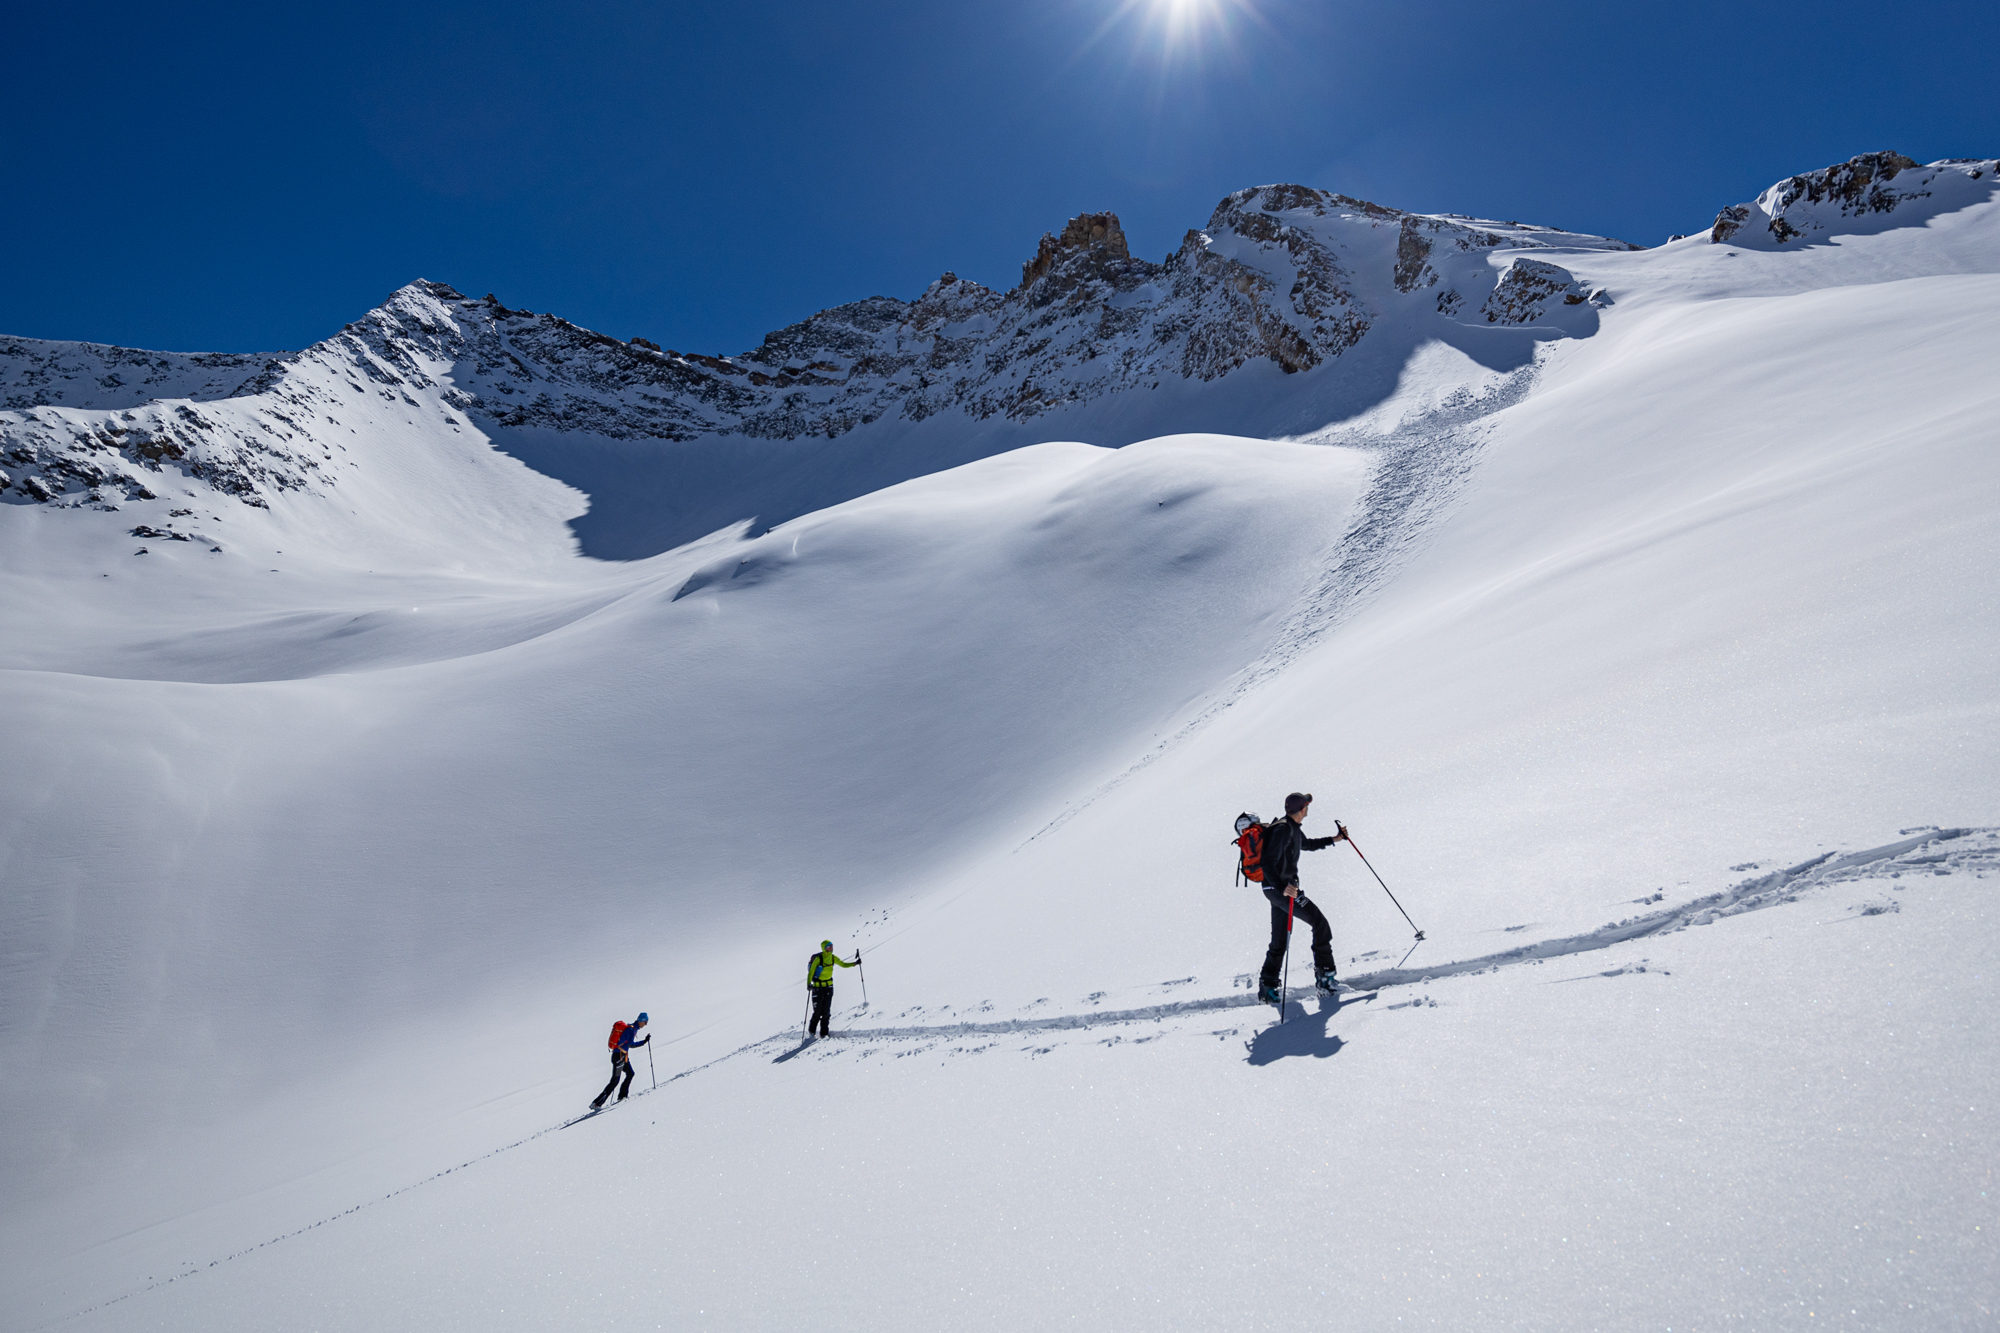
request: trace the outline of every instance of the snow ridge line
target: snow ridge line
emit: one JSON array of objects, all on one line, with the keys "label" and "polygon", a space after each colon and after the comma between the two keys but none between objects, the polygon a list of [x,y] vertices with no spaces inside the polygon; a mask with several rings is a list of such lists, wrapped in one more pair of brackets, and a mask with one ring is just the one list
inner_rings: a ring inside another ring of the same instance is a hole
[{"label": "snow ridge line", "polygon": [[[1847,854],[1825,853],[1794,866],[1748,879],[1727,889],[1672,908],[1629,918],[1582,934],[1543,941],[1480,957],[1424,967],[1383,969],[1345,979],[1355,990],[1372,991],[1596,950],[1787,902],[1831,873],[1896,858],[1928,844],[1953,840],[1983,830],[1955,828],[1935,830],[1883,846]],[[996,1021],[847,1030],[840,1035],[847,1038],[942,1038],[1075,1029],[1134,1022],[1156,1021],[1185,1014],[1245,1007],[1262,1003],[1252,993],[1195,999],[1125,1010]],[[780,1033],[756,1045],[790,1042],[791,1033]],[[1312,995],[1309,987],[1289,990],[1287,999]]]}]

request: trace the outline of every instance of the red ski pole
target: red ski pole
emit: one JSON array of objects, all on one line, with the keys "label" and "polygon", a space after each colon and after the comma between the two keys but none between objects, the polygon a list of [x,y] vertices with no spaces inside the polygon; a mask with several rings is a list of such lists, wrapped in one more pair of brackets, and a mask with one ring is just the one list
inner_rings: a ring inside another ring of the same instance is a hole
[{"label": "red ski pole", "polygon": [[1286,934],[1286,946],[1283,988],[1280,995],[1281,1024],[1287,1021],[1288,1015],[1286,1008],[1289,991],[1289,948],[1297,894],[1295,891],[1288,896],[1288,904]]}]

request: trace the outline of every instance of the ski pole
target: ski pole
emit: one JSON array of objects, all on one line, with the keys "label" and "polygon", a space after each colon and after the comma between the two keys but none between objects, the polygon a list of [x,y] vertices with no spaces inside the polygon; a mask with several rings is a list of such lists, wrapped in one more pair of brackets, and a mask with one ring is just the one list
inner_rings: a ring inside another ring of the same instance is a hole
[{"label": "ski pole", "polygon": [[1292,935],[1293,915],[1295,909],[1297,894],[1295,892],[1288,896],[1288,904],[1286,934],[1286,944],[1283,987],[1280,996],[1281,1025],[1288,1019],[1287,1007],[1289,991],[1289,947]]},{"label": "ski pole", "polygon": [[657,1090],[656,1068],[654,1064],[653,1057],[650,1047],[650,1040],[647,1046],[649,1061],[649,1076],[653,1090]]},{"label": "ski pole", "polygon": [[868,1008],[868,1000],[865,979],[865,969],[862,965],[862,952],[857,948],[856,965],[864,994],[864,1008]]},{"label": "ski pole", "polygon": [[1416,940],[1420,942],[1425,939],[1425,934],[1422,930],[1415,927],[1414,923],[1386,885],[1354,841],[1340,822],[1336,820],[1336,827],[1340,834],[1348,841],[1350,846],[1375,878],[1401,914],[1405,916],[1406,922],[1411,925],[1415,933]]}]

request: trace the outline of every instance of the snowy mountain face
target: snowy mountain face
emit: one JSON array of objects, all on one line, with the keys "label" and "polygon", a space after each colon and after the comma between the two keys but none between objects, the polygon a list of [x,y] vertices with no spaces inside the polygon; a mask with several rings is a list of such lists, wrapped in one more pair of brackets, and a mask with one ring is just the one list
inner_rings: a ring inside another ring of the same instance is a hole
[{"label": "snowy mountain face", "polygon": [[1722,209],[1709,235],[1712,243],[1762,249],[1807,245],[1839,235],[1869,234],[1908,224],[1914,216],[1954,211],[1989,197],[2000,163],[1990,159],[1949,159],[1922,165],[1896,151],[1860,154],[1845,163],[1790,178],[1766,189],[1755,201]]},{"label": "snowy mountain face", "polygon": [[158,399],[183,399],[199,402],[257,392],[252,383],[263,373],[280,367],[275,356],[223,353],[190,355],[129,349],[95,344],[0,338],[0,410],[22,410],[38,406],[71,404],[101,409],[131,408]]},{"label": "snowy mountain face", "polygon": [[[2000,1134],[1994,884],[2000,881],[1999,629],[1990,571],[2000,567],[2000,162],[1912,164],[1879,153],[1778,184],[1736,226],[1646,249],[1518,225],[1402,213],[1282,186],[1235,195],[1164,264],[1133,259],[1108,213],[1047,236],[1010,293],[956,281],[823,313],[732,359],[669,354],[420,282],[318,346],[273,357],[190,357],[7,339],[0,591],[0,1329],[547,1329],[589,1310],[619,1326],[901,1328],[1141,1327],[1812,1328],[1984,1327],[2000,1299],[1990,1145]],[[1287,1021],[1254,999],[1271,913],[1235,876],[1232,819],[1314,791],[1307,833],[1354,835],[1301,861],[1351,993],[1312,993],[1305,928],[1292,943]],[[605,1079],[608,1024],[653,1015],[634,1102],[577,1123]],[[866,968],[838,975],[833,1041],[801,1043],[804,957],[826,937]],[[640,559],[580,559],[572,531],[623,505]]]},{"label": "snowy mountain face", "polygon": [[913,302],[883,296],[838,307],[767,336],[761,348],[733,358],[683,353],[594,333],[560,318],[466,298],[442,283],[416,282],[332,338],[296,355],[190,357],[18,339],[0,343],[0,449],[14,493],[44,503],[107,505],[152,495],[163,471],[181,472],[249,505],[277,492],[338,487],[346,441],[365,422],[439,430],[537,428],[617,439],[679,442],[726,434],[766,440],[837,437],[878,422],[915,423],[942,416],[1025,425],[1058,409],[1179,381],[1212,382],[1259,361],[1293,374],[1334,363],[1387,321],[1418,337],[1433,323],[1533,329],[1541,337],[1586,336],[1596,328],[1596,308],[1568,270],[1537,252],[1632,249],[1622,243],[1532,226],[1410,214],[1298,186],[1264,186],[1233,194],[1161,264],[1131,257],[1115,214],[1084,214],[1042,240],[1018,287],[1004,294],[946,273]]}]

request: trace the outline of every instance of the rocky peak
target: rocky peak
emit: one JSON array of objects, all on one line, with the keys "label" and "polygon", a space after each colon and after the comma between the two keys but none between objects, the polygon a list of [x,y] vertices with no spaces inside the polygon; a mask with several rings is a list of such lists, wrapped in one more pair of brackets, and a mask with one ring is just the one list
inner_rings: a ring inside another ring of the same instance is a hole
[{"label": "rocky peak", "polygon": [[1272,184],[1240,190],[1224,197],[1212,214],[1209,225],[1210,230],[1227,225],[1241,225],[1244,218],[1253,213],[1274,215],[1292,212],[1305,213],[1317,218],[1339,213],[1351,214],[1378,221],[1394,221],[1406,215],[1402,211],[1342,194],[1296,184]]},{"label": "rocky peak", "polygon": [[1922,217],[1960,208],[1991,195],[1993,175],[2000,165],[1992,159],[1948,159],[1923,165],[1895,150],[1859,154],[1846,162],[1788,178],[1769,187],[1754,201],[1721,209],[1710,232],[1710,243],[1771,249],[1836,234],[1858,234],[1921,221]]},{"label": "rocky peak", "polygon": [[1024,290],[1055,268],[1059,262],[1079,252],[1106,260],[1121,261],[1130,259],[1128,246],[1117,215],[1110,212],[1080,214],[1068,221],[1060,235],[1045,233],[1040,240],[1036,256],[1023,264],[1019,289]]},{"label": "rocky peak", "polygon": [[1775,201],[1780,211],[1801,199],[1816,203],[1829,200],[1860,211],[1884,211],[1894,207],[1894,197],[1884,187],[1904,170],[1919,167],[1915,160],[1893,151],[1860,154],[1846,162],[1792,178],[1773,188]]}]

